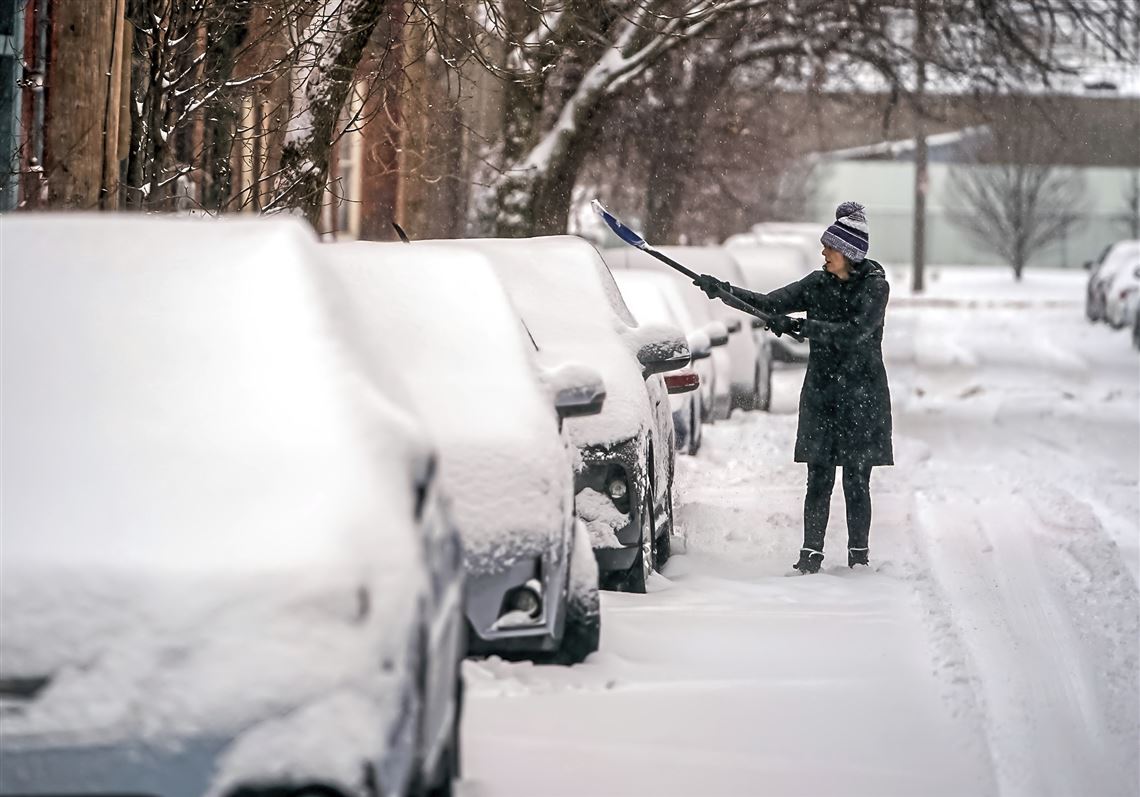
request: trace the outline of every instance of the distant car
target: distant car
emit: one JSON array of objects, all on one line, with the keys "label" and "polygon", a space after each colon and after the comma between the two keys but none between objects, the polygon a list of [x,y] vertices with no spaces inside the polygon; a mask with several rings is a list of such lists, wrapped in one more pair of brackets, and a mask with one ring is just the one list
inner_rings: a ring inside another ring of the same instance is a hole
[{"label": "distant car", "polygon": [[535,341],[540,362],[551,368],[570,361],[587,364],[602,374],[607,394],[602,412],[596,416],[567,419],[565,427],[581,456],[576,485],[576,510],[588,527],[604,586],[644,593],[651,572],[670,556],[673,524],[672,494],[675,448],[669,393],[662,374],[687,367],[691,355],[683,334],[675,328],[639,327],[623,301],[612,276],[596,250],[586,241],[569,235],[541,238],[500,240],[480,239],[438,243],[486,255]]},{"label": "distant car", "polygon": [[1107,320],[1109,289],[1119,270],[1134,266],[1140,259],[1140,240],[1123,240],[1114,244],[1103,253],[1098,263],[1090,269],[1086,298],[1086,317],[1092,321]]},{"label": "distant car", "polygon": [[[689,280],[658,260],[632,247],[603,250],[607,264],[615,271],[623,269],[649,270],[669,275],[678,285],[680,297],[699,321],[719,320],[725,323],[730,334],[726,349],[714,351],[714,359],[727,359],[729,372],[728,407],[719,407],[714,417],[727,417],[732,409],[767,410],[770,404],[774,336],[760,328],[758,319],[721,303],[708,300]],[[661,246],[658,250],[694,271],[711,274],[735,284],[745,285],[746,281],[738,263],[724,247]]]},{"label": "distant car", "polygon": [[692,392],[670,396],[677,450],[692,455],[698,454],[703,436],[702,431],[706,416],[704,406],[714,400],[712,386],[717,378],[711,358],[712,343],[707,325],[694,328],[694,323],[688,315],[678,311],[679,300],[669,295],[676,289],[672,279],[663,274],[638,269],[612,271],[627,306],[640,324],[671,324],[686,332],[693,363],[691,368],[700,378],[700,388]]},{"label": "distant car", "polygon": [[354,243],[326,247],[365,356],[399,369],[407,388],[407,404],[426,422],[440,448],[440,474],[466,549],[468,641],[472,654],[557,652],[562,661],[577,662],[598,648],[600,624],[596,566],[586,528],[574,517],[574,453],[560,437],[560,417],[595,415],[604,407],[605,391],[599,375],[578,364],[562,376],[558,395],[551,396],[539,380],[533,345],[486,259],[477,253],[423,244]]},{"label": "distant car", "polygon": [[1131,334],[1133,347],[1140,350],[1140,300],[1131,304]]},{"label": "distant car", "polygon": [[1124,255],[1112,278],[1106,281],[1104,309],[1105,319],[1110,326],[1116,329],[1123,328],[1131,322],[1131,308],[1140,294],[1140,241],[1136,246],[1129,248],[1130,255]]},{"label": "distant car", "polygon": [[[753,235],[737,237],[726,242],[725,246],[740,266],[745,280],[743,287],[753,291],[767,293],[798,280],[815,270],[805,254],[805,247],[801,242],[769,243],[762,242]],[[805,362],[809,352],[809,343],[796,341],[788,336],[782,336],[774,341],[773,353],[776,359],[791,362]]]},{"label": "distant car", "polygon": [[46,216],[3,219],[2,396],[4,491],[0,572],[0,793],[7,795],[155,795],[183,797],[294,793],[299,783],[316,792],[358,797],[376,794],[448,794],[458,769],[462,642],[462,553],[434,475],[434,453],[416,421],[363,381],[325,307],[320,275],[310,259],[317,244],[309,229],[297,221],[180,221],[132,216]]}]

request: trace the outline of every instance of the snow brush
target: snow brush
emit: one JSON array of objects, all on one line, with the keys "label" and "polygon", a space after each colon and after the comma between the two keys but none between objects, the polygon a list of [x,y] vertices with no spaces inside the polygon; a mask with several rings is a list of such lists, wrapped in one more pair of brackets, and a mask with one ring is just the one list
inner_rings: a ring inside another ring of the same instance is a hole
[{"label": "snow brush", "polygon": [[[596,198],[591,201],[591,207],[614,233],[624,242],[652,256],[695,282],[701,276],[653,247],[644,238],[611,214]],[[724,303],[761,320],[767,325],[773,317],[756,308],[727,291],[718,287],[717,292]],[[803,336],[789,331],[789,336],[800,342],[804,340]]]}]

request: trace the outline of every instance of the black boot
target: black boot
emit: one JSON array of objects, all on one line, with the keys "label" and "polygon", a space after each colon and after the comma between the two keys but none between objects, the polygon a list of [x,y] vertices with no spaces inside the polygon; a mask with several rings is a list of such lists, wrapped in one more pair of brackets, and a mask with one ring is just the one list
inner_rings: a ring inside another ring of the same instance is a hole
[{"label": "black boot", "polygon": [[809,574],[818,573],[824,557],[823,553],[818,551],[806,548],[801,548],[798,562],[793,565],[793,569],[800,571],[803,574]]},{"label": "black boot", "polygon": [[869,566],[869,553],[868,548],[849,548],[848,553],[848,560],[849,568],[853,568],[857,565]]}]

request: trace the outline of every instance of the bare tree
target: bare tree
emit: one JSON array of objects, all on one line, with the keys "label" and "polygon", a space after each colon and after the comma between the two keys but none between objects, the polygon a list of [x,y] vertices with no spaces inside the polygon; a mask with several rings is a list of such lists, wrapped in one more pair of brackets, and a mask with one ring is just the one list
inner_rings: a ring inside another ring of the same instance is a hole
[{"label": "bare tree", "polygon": [[1058,166],[1062,142],[1037,125],[1020,121],[993,134],[989,142],[978,149],[972,163],[952,172],[949,187],[950,219],[977,242],[997,254],[1012,267],[1016,281],[1021,279],[1025,266],[1038,254],[1064,239],[1080,226],[1084,201],[1084,183],[1078,171]]}]

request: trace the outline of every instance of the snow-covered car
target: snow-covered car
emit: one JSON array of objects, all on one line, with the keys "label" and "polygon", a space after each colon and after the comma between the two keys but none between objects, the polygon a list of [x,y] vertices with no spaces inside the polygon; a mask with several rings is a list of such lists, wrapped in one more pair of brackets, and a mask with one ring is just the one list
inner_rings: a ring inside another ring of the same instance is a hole
[{"label": "snow-covered car", "polygon": [[598,414],[606,397],[600,376],[579,365],[552,376],[560,383],[550,391],[540,382],[533,344],[484,256],[428,244],[356,243],[327,246],[330,265],[343,289],[344,303],[365,360],[400,367],[408,405],[428,426],[440,450],[440,475],[466,550],[466,613],[472,654],[557,652],[561,661],[578,662],[597,649],[599,637],[597,570],[587,531],[574,514],[574,458],[577,454],[560,436],[560,416]]},{"label": "snow-covered car", "polygon": [[[733,409],[767,409],[770,399],[773,335],[756,326],[758,319],[717,301],[711,301],[691,283],[689,279],[655,258],[637,249],[626,247],[602,250],[607,263],[615,273],[625,270],[649,271],[667,276],[676,286],[670,294],[687,308],[686,313],[698,324],[707,324],[714,321],[724,323],[729,334],[727,347],[714,349],[713,356],[717,384],[708,387],[715,389],[716,400],[709,420],[728,418]],[[712,274],[735,284],[744,285],[744,278],[736,261],[723,247],[657,246],[659,251],[696,272]]]},{"label": "snow-covered car", "polygon": [[[729,342],[723,353],[729,359],[730,377],[730,409],[757,410],[766,411],[770,405],[773,343],[776,339],[756,317],[730,307],[718,301],[711,301],[685,278],[670,269],[682,289],[679,294],[697,318],[719,319],[727,324],[730,335]],[[698,272],[716,275],[736,285],[745,285],[745,279],[739,264],[727,249],[720,247],[679,247],[665,246],[658,250]]]},{"label": "snow-covered car", "polygon": [[707,325],[697,326],[685,310],[678,297],[671,295],[676,287],[667,275],[639,269],[626,270],[616,269],[612,273],[627,306],[640,324],[667,324],[675,326],[686,332],[691,354],[692,370],[699,376],[700,388],[687,393],[670,396],[677,450],[692,455],[698,453],[702,439],[703,424],[709,418],[706,409],[715,400],[712,386],[717,378],[714,362],[711,357],[713,346],[713,334],[726,343],[728,335],[722,323],[710,330]]},{"label": "snow-covered car", "polygon": [[1140,240],[1123,240],[1115,243],[1103,255],[1098,265],[1090,270],[1086,301],[1086,316],[1092,321],[1109,320],[1107,315],[1110,287],[1119,271],[1136,265],[1140,260]]},{"label": "snow-covered car", "polygon": [[607,395],[600,415],[568,419],[565,427],[580,456],[576,481],[576,511],[587,526],[605,586],[644,593],[651,571],[669,557],[673,524],[672,495],[675,449],[669,394],[662,374],[687,367],[691,356],[683,334],[677,328],[637,326],[600,254],[587,242],[572,235],[524,239],[473,239],[439,244],[485,253],[535,341],[540,363],[549,368],[573,361],[594,367],[604,379]]},{"label": "snow-covered car", "polygon": [[1120,254],[1119,262],[1111,279],[1107,280],[1104,293],[1104,316],[1108,324],[1116,330],[1125,327],[1131,320],[1130,309],[1140,295],[1140,241],[1134,246],[1125,248]]},{"label": "snow-covered car", "polygon": [[[744,278],[744,287],[753,291],[766,293],[801,279],[813,271],[812,262],[806,255],[806,247],[803,243],[790,240],[783,242],[764,242],[752,234],[734,237],[725,242],[725,246],[739,265]],[[782,336],[773,342],[773,353],[777,359],[794,362],[806,361],[809,351],[808,343],[796,341],[789,336]]]},{"label": "snow-covered car", "polygon": [[4,795],[121,794],[205,797],[306,791],[351,796],[449,793],[458,765],[463,621],[461,546],[441,500],[431,445],[417,422],[362,379],[325,307],[312,232],[298,221],[176,221],[134,216],[6,216],[2,223],[3,488],[0,605],[0,791]]}]

